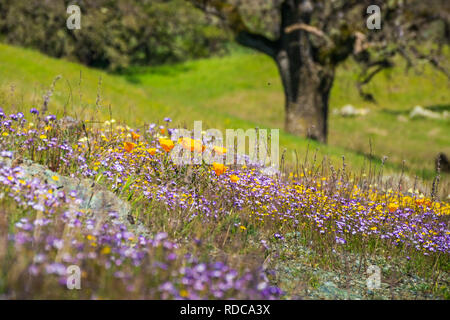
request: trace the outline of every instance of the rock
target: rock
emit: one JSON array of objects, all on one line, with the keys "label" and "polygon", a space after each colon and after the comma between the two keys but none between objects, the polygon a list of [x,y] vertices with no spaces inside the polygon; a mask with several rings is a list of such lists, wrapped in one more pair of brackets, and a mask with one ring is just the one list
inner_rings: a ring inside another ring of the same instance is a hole
[{"label": "rock", "polygon": [[410,112],[409,117],[412,118],[419,118],[438,119],[444,119],[448,118],[448,112],[444,112],[441,114],[442,113],[432,111],[424,108],[420,106],[415,106],[413,110]]},{"label": "rock", "polygon": [[339,110],[335,111],[335,114],[338,114],[345,117],[364,116],[368,114],[370,110],[366,109],[358,109],[353,106],[349,104],[347,105],[346,105]]},{"label": "rock", "polygon": [[329,281],[327,281],[320,286],[319,290],[328,295],[335,296],[336,296],[338,292],[338,288],[337,287],[333,282]]},{"label": "rock", "polygon": [[347,299],[358,300],[362,299],[363,297],[358,294],[354,292],[351,293],[344,289],[339,288],[335,283],[330,281],[325,281],[319,288],[319,296],[321,296],[327,299],[333,299],[331,300],[339,299],[343,300]]},{"label": "rock", "polygon": [[[137,235],[148,235],[147,229],[143,224],[138,221],[130,222],[131,211],[131,207],[129,203],[117,197],[113,192],[89,179],[82,179],[63,176],[50,170],[44,166],[34,163],[29,160],[23,160],[20,166],[24,171],[24,179],[28,179],[37,178],[47,183],[56,185],[61,190],[67,194],[73,190],[77,192],[77,198],[82,200],[80,207],[90,216],[98,218],[103,218],[107,219],[109,213],[114,212],[118,213],[118,220],[123,224],[127,226],[127,229],[133,232]],[[4,158],[0,157],[0,162],[5,162],[8,166],[12,166],[12,160],[8,158]],[[52,177],[59,177],[56,181]]]}]

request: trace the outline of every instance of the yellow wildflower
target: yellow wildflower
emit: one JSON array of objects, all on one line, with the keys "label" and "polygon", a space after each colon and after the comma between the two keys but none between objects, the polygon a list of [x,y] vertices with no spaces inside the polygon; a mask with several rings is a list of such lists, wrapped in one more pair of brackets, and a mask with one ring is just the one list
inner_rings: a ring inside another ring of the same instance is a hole
[{"label": "yellow wildflower", "polygon": [[156,154],[156,148],[150,148],[146,150],[149,154],[153,156],[154,155]]},{"label": "yellow wildflower", "polygon": [[105,255],[109,254],[111,252],[111,248],[108,246],[106,246],[102,248],[101,253]]},{"label": "yellow wildflower", "polygon": [[232,175],[231,174],[230,179],[233,183],[237,183],[235,182],[239,181],[240,178],[236,175]]}]

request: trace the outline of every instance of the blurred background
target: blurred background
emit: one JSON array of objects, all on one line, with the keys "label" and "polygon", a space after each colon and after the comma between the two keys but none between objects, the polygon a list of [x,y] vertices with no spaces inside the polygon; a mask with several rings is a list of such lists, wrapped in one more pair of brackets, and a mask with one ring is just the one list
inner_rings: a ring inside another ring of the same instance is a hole
[{"label": "blurred background", "polygon": [[[76,1],[38,0],[0,0],[0,105],[5,109],[27,110],[32,107],[40,107],[50,91],[49,109],[57,115],[68,114],[78,118],[105,121],[111,117],[137,127],[169,117],[178,125],[192,127],[194,120],[202,120],[205,127],[223,128],[281,128],[280,141],[287,163],[295,163],[297,155],[303,158],[308,150],[309,155],[341,165],[343,156],[352,167],[358,170],[373,161],[378,167],[386,156],[385,166],[387,174],[399,175],[402,170],[411,178],[430,182],[436,178],[436,160],[440,161],[440,183],[444,194],[448,194],[448,166],[445,162],[450,153],[449,14],[447,1],[371,1],[382,8],[383,30],[371,32],[366,27],[368,1],[362,1],[290,1],[255,1],[117,0]],[[286,53],[292,66],[296,56],[289,51],[294,37],[307,39],[313,63],[324,73],[331,72],[325,139],[311,139],[290,128],[286,115],[290,97],[277,53]],[[68,18],[67,8],[71,3],[81,7],[81,30],[70,30],[65,26]],[[283,28],[288,20],[299,21],[292,31]],[[292,15],[295,6],[300,12]]]}]

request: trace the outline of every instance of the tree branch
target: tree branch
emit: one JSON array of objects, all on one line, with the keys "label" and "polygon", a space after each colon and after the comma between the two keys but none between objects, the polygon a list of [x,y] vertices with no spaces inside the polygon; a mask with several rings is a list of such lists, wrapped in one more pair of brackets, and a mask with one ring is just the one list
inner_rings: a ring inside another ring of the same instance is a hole
[{"label": "tree branch", "polygon": [[277,42],[273,41],[262,35],[251,32],[246,25],[239,11],[237,6],[222,0],[188,0],[195,6],[204,11],[208,10],[208,8],[212,8],[221,19],[225,20],[232,31],[235,35],[237,42],[242,45],[256,50],[266,54],[273,58],[275,58],[277,51]]},{"label": "tree branch", "polygon": [[436,69],[442,73],[450,80],[450,72],[443,66],[442,66],[437,57],[434,56],[430,54],[424,54],[420,52],[413,46],[411,46],[410,51],[417,59],[421,59],[426,61],[429,63]]},{"label": "tree branch", "polygon": [[264,36],[246,31],[241,31],[236,36],[236,41],[240,44],[247,47],[251,48],[266,54],[275,59],[277,52],[277,46],[278,48],[277,42],[269,39]]},{"label": "tree branch", "polygon": [[327,42],[327,44],[332,46],[334,44],[333,43],[332,39],[327,36],[324,32],[313,26],[302,23],[298,23],[289,26],[284,29],[285,33],[290,33],[295,31],[298,30],[302,30],[315,35],[323,39]]},{"label": "tree branch", "polygon": [[[357,81],[356,86],[361,97],[366,101],[375,103],[376,101],[373,95],[364,91],[363,86],[367,85],[376,75],[385,69],[393,67],[392,62],[387,58],[383,58],[376,61],[366,63],[362,72],[359,76]],[[369,72],[369,69],[375,67],[372,71]]]}]

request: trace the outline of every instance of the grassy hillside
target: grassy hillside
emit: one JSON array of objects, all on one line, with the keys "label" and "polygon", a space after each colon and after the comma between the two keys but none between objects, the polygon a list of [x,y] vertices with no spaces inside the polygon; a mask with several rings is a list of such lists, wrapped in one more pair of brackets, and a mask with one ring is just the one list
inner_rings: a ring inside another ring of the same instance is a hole
[{"label": "grassy hillside", "polygon": [[[56,84],[50,103],[50,109],[61,115],[65,107],[68,113],[76,113],[80,118],[95,117],[98,111],[103,119],[108,119],[110,104],[113,118],[138,126],[148,122],[161,121],[164,116],[171,116],[175,121],[191,127],[194,120],[203,120],[204,126],[219,128],[283,127],[283,95],[276,67],[267,57],[249,52],[239,52],[230,56],[189,62],[181,64],[132,70],[123,75],[113,75],[65,61],[52,59],[30,50],[0,45],[0,103],[7,109],[12,106],[26,110],[29,102],[37,106],[42,105],[42,98],[57,75],[63,76]],[[369,154],[371,141],[372,151],[377,161],[385,155],[389,157],[387,170],[398,172],[402,165],[402,160],[406,160],[405,165],[410,174],[429,179],[433,177],[434,157],[440,151],[450,154],[450,122],[446,120],[408,119],[408,113],[416,104],[442,111],[450,108],[450,86],[443,76],[424,66],[422,74],[406,73],[400,67],[378,75],[368,88],[377,97],[377,104],[368,104],[361,100],[353,83],[357,75],[354,64],[349,63],[339,69],[331,96],[331,105],[329,147],[310,142],[310,150],[318,149],[318,160],[327,154],[335,164],[341,163],[341,156],[345,155],[346,161],[359,170],[365,162],[365,155]],[[295,150],[303,157],[308,146],[308,141],[282,132],[280,138],[282,146],[288,149],[287,161],[291,162]],[[333,110],[350,103],[357,107],[370,108],[370,114],[360,118],[345,118],[333,114]]]},{"label": "grassy hillside", "polygon": [[[261,165],[229,166],[221,164],[228,152],[188,138],[175,142],[161,137],[160,130],[135,130],[137,126],[171,117],[175,120],[165,125],[168,129],[202,119],[205,127],[281,127],[283,118],[281,88],[274,65],[263,56],[242,52],[225,57],[147,69],[129,70],[126,74],[114,75],[46,57],[30,51],[0,45],[0,107],[4,108],[0,129],[0,224],[0,299],[279,299],[450,299],[448,283],[450,239],[448,224],[450,203],[430,196],[429,190],[408,190],[398,181],[384,181],[367,173],[367,155],[370,137],[376,162],[386,153],[393,159],[387,170],[399,177],[402,159],[407,158],[408,173],[432,178],[432,159],[437,151],[448,151],[448,120],[408,120],[410,105],[420,104],[442,110],[447,108],[448,92],[441,78],[433,78],[426,68],[424,75],[406,75],[398,71],[382,74],[371,87],[379,99],[379,105],[367,105],[358,98],[352,85],[356,72],[351,64],[340,69],[332,98],[330,145],[309,144],[309,162],[303,164],[304,174],[284,176],[267,176]],[[213,163],[175,165],[172,152],[176,146],[182,148],[188,156],[213,149],[223,156]],[[282,132],[281,138],[289,166],[295,164],[290,155],[297,150],[303,163],[309,142]],[[347,102],[372,110],[365,118],[340,118],[332,112]],[[66,290],[74,285],[67,272],[78,265],[79,284],[83,290]],[[59,121],[64,112],[85,119],[93,119],[95,123]],[[366,172],[342,170],[342,154],[355,170],[366,164]],[[318,166],[323,156],[329,156],[336,170]],[[42,116],[38,109],[48,106],[57,116]],[[120,120],[106,125],[102,122],[111,117]],[[317,147],[317,163],[311,162]],[[441,183],[448,188],[448,176]]]},{"label": "grassy hillside", "polygon": [[[0,287],[0,299],[252,299],[449,299],[448,281],[450,241],[448,222],[450,203],[440,202],[413,192],[382,191],[373,186],[359,184],[345,173],[315,172],[309,164],[304,176],[287,178],[269,177],[262,173],[260,165],[228,166],[218,163],[195,165],[175,165],[169,153],[175,146],[171,140],[161,139],[158,130],[136,133],[135,129],[116,125],[93,125],[87,127],[62,122],[54,117],[44,118],[34,115],[32,126],[18,113],[5,116],[14,120],[0,126]],[[69,290],[67,272],[69,266],[79,266],[81,290]],[[190,156],[203,150],[201,142],[192,150],[192,140],[188,138],[177,144]],[[367,276],[374,267],[378,272],[380,283],[369,285]]]}]

